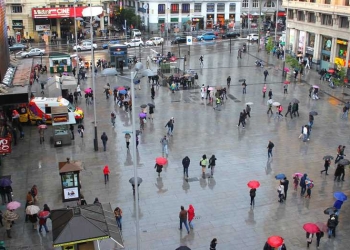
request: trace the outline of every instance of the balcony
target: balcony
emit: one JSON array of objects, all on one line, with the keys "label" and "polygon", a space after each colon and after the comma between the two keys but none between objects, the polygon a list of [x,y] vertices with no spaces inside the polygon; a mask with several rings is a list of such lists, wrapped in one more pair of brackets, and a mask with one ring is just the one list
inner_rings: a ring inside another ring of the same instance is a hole
[{"label": "balcony", "polygon": [[288,8],[302,10],[318,12],[323,13],[335,14],[339,14],[350,15],[350,6],[333,5],[329,4],[324,4],[308,2],[292,1],[283,1],[283,3],[282,7],[284,8]]}]

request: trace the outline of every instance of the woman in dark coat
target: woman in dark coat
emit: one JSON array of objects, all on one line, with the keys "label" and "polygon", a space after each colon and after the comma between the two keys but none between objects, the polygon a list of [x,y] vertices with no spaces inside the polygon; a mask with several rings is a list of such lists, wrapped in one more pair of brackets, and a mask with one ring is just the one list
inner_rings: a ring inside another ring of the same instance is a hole
[{"label": "woman in dark coat", "polygon": [[156,168],[156,172],[158,172],[158,176],[160,177],[160,173],[162,172],[162,167],[164,166],[157,164],[156,163],[154,168]]},{"label": "woman in dark coat", "polygon": [[335,172],[334,177],[334,181],[338,180],[337,181],[339,182],[340,181],[340,177],[342,173],[344,170],[344,166],[343,166],[340,164],[338,164],[336,169]]}]

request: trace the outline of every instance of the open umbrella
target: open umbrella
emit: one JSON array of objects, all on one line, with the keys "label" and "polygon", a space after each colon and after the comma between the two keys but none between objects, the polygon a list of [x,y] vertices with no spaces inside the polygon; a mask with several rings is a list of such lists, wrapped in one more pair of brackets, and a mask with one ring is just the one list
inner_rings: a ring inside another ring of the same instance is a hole
[{"label": "open umbrella", "polygon": [[151,103],[148,103],[148,106],[151,107],[155,108],[155,105]]},{"label": "open umbrella", "polygon": [[319,114],[315,111],[310,111],[309,114],[315,116]]},{"label": "open umbrella", "polygon": [[278,236],[271,236],[267,239],[267,243],[272,247],[276,248],[282,246],[282,245],[284,241],[284,239],[282,237]]},{"label": "open umbrella", "polygon": [[313,234],[319,232],[320,230],[316,224],[314,223],[307,223],[303,225],[303,229],[307,232],[311,234]]},{"label": "open umbrella", "polygon": [[290,84],[290,81],[286,80],[285,82],[284,80],[284,84]]},{"label": "open umbrella", "polygon": [[253,105],[253,102],[247,102],[246,105]]},{"label": "open umbrella", "polygon": [[314,88],[320,88],[318,87],[320,86],[316,85],[311,86]]},{"label": "open umbrella", "polygon": [[117,87],[117,89],[118,91],[125,90],[125,87],[121,86],[119,87]]},{"label": "open umbrella", "polygon": [[329,155],[327,155],[323,157],[323,160],[329,159],[332,160],[334,159],[334,157]]},{"label": "open umbrella", "polygon": [[146,69],[141,73],[143,77],[144,76],[148,76],[146,77],[150,76],[149,77],[155,76],[158,74],[150,69]]},{"label": "open umbrella", "polygon": [[16,213],[12,211],[8,210],[7,209],[3,215],[3,218],[4,220],[13,221],[18,219],[19,217],[20,216]]},{"label": "open umbrella", "polygon": [[333,73],[336,71],[333,69],[329,69],[327,72],[332,74]]},{"label": "open umbrella", "polygon": [[31,205],[27,206],[26,210],[26,214],[30,215],[37,214],[40,210],[41,209],[37,206],[35,205]]},{"label": "open umbrella", "polygon": [[83,91],[88,94],[92,92],[92,89],[90,88],[88,88]]},{"label": "open umbrella", "polygon": [[146,104],[143,104],[139,107],[144,108],[148,107],[147,106]]},{"label": "open umbrella", "polygon": [[173,56],[169,58],[170,63],[171,62],[175,62],[178,58],[177,58],[174,56]]},{"label": "open umbrella", "polygon": [[147,116],[147,114],[145,113],[140,113],[139,116],[141,118],[146,118]]},{"label": "open umbrella", "polygon": [[212,91],[212,90],[216,89],[213,87],[209,87],[208,90]]},{"label": "open umbrella", "polygon": [[274,100],[272,99],[270,99],[266,102],[269,104],[273,104]]},{"label": "open umbrella", "polygon": [[322,222],[317,222],[314,224],[316,224],[320,231],[325,232],[329,231],[328,230],[328,228],[326,224]]},{"label": "open umbrella", "polygon": [[292,100],[293,103],[300,103],[300,101],[298,99],[294,98]]},{"label": "open umbrella", "polygon": [[162,157],[157,157],[156,159],[156,163],[159,165],[164,165],[168,163],[166,162],[168,162],[166,158]]},{"label": "open umbrella", "polygon": [[273,102],[272,105],[276,107],[280,106],[281,104],[278,102]]},{"label": "open umbrella", "polygon": [[254,188],[255,189],[260,187],[260,182],[256,180],[252,180],[248,182],[247,185],[249,188]]},{"label": "open umbrella", "polygon": [[101,74],[105,76],[111,76],[116,75],[118,74],[118,70],[117,72],[116,68],[107,68],[103,70],[102,69]]},{"label": "open umbrella", "polygon": [[281,173],[279,175],[278,173],[275,177],[277,180],[281,180],[285,178],[286,177],[285,174]]},{"label": "open umbrella", "polygon": [[335,192],[333,196],[334,196],[335,199],[342,201],[346,201],[347,200],[347,196],[342,192]]},{"label": "open umbrella", "polygon": [[12,182],[10,179],[6,178],[4,178],[4,177],[0,179],[0,186],[2,187],[11,186]]},{"label": "open umbrella", "polygon": [[289,72],[290,70],[290,69],[285,67],[284,70],[285,72]]},{"label": "open umbrella", "polygon": [[[129,179],[129,183],[133,184],[134,186],[136,182],[135,183],[135,178],[133,177]],[[137,177],[137,183],[140,184],[141,184],[143,180],[141,179],[143,178]]]},{"label": "open umbrella", "polygon": [[181,246],[176,249],[177,250],[191,250],[189,247],[185,246]]},{"label": "open umbrella", "polygon": [[38,213],[38,217],[44,219],[48,218],[50,216],[50,212],[48,211],[41,211]]},{"label": "open umbrella", "polygon": [[341,165],[346,166],[344,165],[349,165],[350,163],[350,161],[347,159],[341,159],[341,161],[340,159],[338,163]]},{"label": "open umbrella", "polygon": [[16,201],[11,201],[13,202],[9,202],[7,205],[7,209],[12,210],[14,210],[20,207],[21,205],[21,203]]},{"label": "open umbrella", "polygon": [[330,215],[335,214],[335,212],[337,209],[333,207],[330,207],[324,210],[324,214]]},{"label": "open umbrella", "polygon": [[47,129],[47,125],[46,124],[42,124],[38,126],[38,129]]},{"label": "open umbrella", "polygon": [[294,172],[293,177],[296,176],[300,177],[299,178],[303,176],[303,174],[301,173],[295,173]]},{"label": "open umbrella", "polygon": [[128,92],[124,89],[122,90],[120,90],[119,93],[120,94],[124,95],[125,94]]}]

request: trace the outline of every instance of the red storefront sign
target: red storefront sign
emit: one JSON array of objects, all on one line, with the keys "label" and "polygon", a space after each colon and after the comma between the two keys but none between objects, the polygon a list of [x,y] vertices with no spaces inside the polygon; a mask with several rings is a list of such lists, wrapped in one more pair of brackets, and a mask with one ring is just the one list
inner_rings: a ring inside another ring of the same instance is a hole
[{"label": "red storefront sign", "polygon": [[[32,16],[34,19],[47,18],[60,18],[71,17],[75,17],[74,12],[74,8],[72,7],[59,7],[57,8],[32,8]],[[75,9],[76,17],[82,17],[82,10],[88,7],[76,7]]]},{"label": "red storefront sign", "polygon": [[9,153],[11,153],[11,141],[9,137],[5,137],[7,138],[0,138],[0,154]]},{"label": "red storefront sign", "polygon": [[279,11],[278,13],[278,17],[285,17],[286,16],[286,12],[283,11]]}]

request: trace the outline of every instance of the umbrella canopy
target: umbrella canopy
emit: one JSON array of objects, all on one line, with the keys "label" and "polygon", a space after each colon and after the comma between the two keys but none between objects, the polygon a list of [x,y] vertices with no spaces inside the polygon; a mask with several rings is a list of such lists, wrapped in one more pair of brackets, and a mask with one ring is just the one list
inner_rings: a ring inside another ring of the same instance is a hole
[{"label": "umbrella canopy", "polygon": [[166,162],[168,162],[166,158],[162,157],[157,157],[156,159],[156,163],[159,165],[164,165],[168,163]]},{"label": "umbrella canopy", "polygon": [[341,159],[341,161],[340,159],[338,163],[345,166],[345,165],[349,165],[350,163],[350,161],[347,159]]},{"label": "umbrella canopy", "polygon": [[177,250],[191,250],[189,247],[185,246],[181,246],[176,249]]},{"label": "umbrella canopy", "polygon": [[38,126],[38,129],[47,129],[47,125],[43,124],[42,124]]},{"label": "umbrella canopy", "polygon": [[125,90],[125,87],[123,86],[119,86],[121,87],[117,87],[117,89],[118,91]]},{"label": "umbrella canopy", "polygon": [[26,210],[26,214],[30,215],[37,214],[40,210],[40,208],[38,206],[34,205],[29,205],[31,206],[27,206]]},{"label": "umbrella canopy", "polygon": [[3,218],[4,220],[13,221],[18,219],[19,217],[19,215],[12,211],[8,210],[7,209],[3,215]]},{"label": "umbrella canopy", "polygon": [[285,178],[286,177],[285,174],[281,173],[279,175],[278,173],[275,177],[277,180],[281,180]]},{"label": "umbrella canopy", "polygon": [[253,105],[253,102],[247,102],[246,105]]},{"label": "umbrella canopy", "polygon": [[337,209],[333,207],[330,207],[324,210],[324,214],[330,215],[334,214]]},{"label": "umbrella canopy", "polygon": [[329,231],[328,230],[328,228],[326,224],[322,222],[317,222],[314,224],[316,224],[320,231],[325,232]]},{"label": "umbrella canopy", "polygon": [[334,198],[341,201],[346,201],[347,200],[347,196],[342,192],[335,192],[334,194]]},{"label": "umbrella canopy", "polygon": [[323,160],[329,159],[332,160],[334,159],[334,157],[329,155],[327,155],[323,157]]},{"label": "umbrella canopy", "polygon": [[254,188],[255,189],[260,187],[260,182],[256,180],[252,180],[248,182],[247,185],[249,188]]},{"label": "umbrella canopy", "polygon": [[38,213],[38,217],[44,219],[48,218],[50,216],[50,212],[48,211],[41,211]]},{"label": "umbrella canopy", "polygon": [[212,91],[212,90],[216,89],[213,87],[209,87],[208,90]]},{"label": "umbrella canopy", "polygon": [[0,181],[0,186],[2,187],[11,186],[12,182],[10,179],[6,178],[1,178]]},{"label": "umbrella canopy", "polygon": [[145,113],[140,113],[139,116],[141,118],[146,118],[147,116],[147,114]]},{"label": "umbrella canopy", "polygon": [[299,178],[303,176],[303,174],[301,173],[295,173],[294,172],[293,177],[296,176],[300,177]]},{"label": "umbrella canopy", "polygon": [[284,84],[290,84],[290,81],[286,80],[285,82],[284,80]]},{"label": "umbrella canopy", "polygon": [[274,100],[272,99],[270,99],[266,102],[269,104],[273,104]]},{"label": "umbrella canopy", "polygon": [[102,69],[101,74],[105,76],[111,76],[116,75],[118,74],[118,70],[117,72],[116,68],[107,68],[103,70]]},{"label": "umbrella canopy", "polygon": [[148,106],[151,107],[155,108],[155,105],[151,103],[148,103]]},{"label": "umbrella canopy", "polygon": [[311,86],[314,88],[320,88],[318,87],[320,86],[316,85]]},{"label": "umbrella canopy", "polygon": [[284,70],[285,72],[289,72],[290,70],[290,69],[285,67]]},{"label": "umbrella canopy", "polygon": [[278,247],[282,246],[284,239],[282,237],[278,236],[270,236],[267,241],[268,244],[272,247]]},{"label": "umbrella canopy", "polygon": [[90,88],[88,88],[83,91],[88,94],[92,92],[92,89]]},{"label": "umbrella canopy", "polygon": [[280,106],[281,104],[278,102],[273,102],[272,105],[276,107]]},{"label": "umbrella canopy", "polygon": [[156,76],[157,74],[157,73],[149,69],[145,69],[142,73],[142,76],[153,77],[151,76]]},{"label": "umbrella canopy", "polygon": [[[129,183],[133,184],[134,186],[136,182],[135,183],[135,178],[133,177],[129,179]],[[140,184],[141,184],[143,180],[141,179],[143,178],[137,177],[137,183]]]},{"label": "umbrella canopy", "polygon": [[119,93],[120,94],[124,95],[125,94],[128,92],[124,89],[122,90],[120,90]]},{"label": "umbrella canopy", "polygon": [[14,201],[11,202],[7,204],[7,209],[12,210],[14,210],[20,207],[21,206],[20,202]]},{"label": "umbrella canopy", "polygon": [[298,99],[294,98],[292,100],[293,103],[300,103],[300,101]]},{"label": "umbrella canopy", "polygon": [[173,57],[169,58],[170,63],[171,62],[175,62],[178,58],[175,57],[175,56],[171,56]]},{"label": "umbrella canopy", "polygon": [[329,68],[328,73],[332,73],[331,74],[335,72],[335,70],[334,69],[330,69]]},{"label": "umbrella canopy", "polygon": [[319,232],[320,230],[316,224],[314,223],[307,223],[303,225],[303,229],[307,232],[313,234]]},{"label": "umbrella canopy", "polygon": [[147,106],[146,104],[143,104],[139,107],[144,108],[148,107]]},{"label": "umbrella canopy", "polygon": [[309,114],[315,116],[319,114],[315,111],[310,111]]}]

